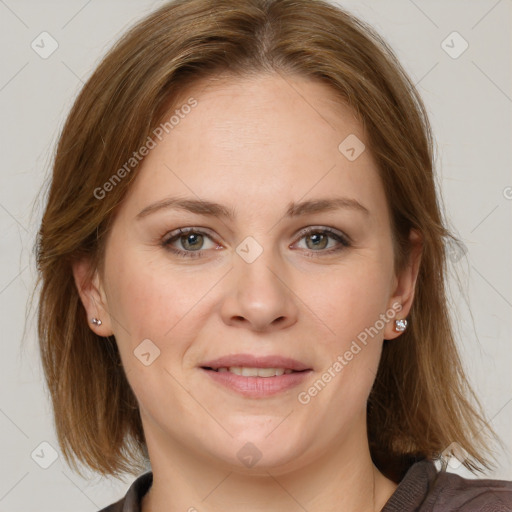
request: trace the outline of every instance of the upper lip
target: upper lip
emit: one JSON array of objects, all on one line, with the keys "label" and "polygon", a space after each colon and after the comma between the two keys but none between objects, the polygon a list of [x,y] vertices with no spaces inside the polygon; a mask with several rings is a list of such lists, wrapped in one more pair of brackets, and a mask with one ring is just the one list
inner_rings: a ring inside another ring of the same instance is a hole
[{"label": "upper lip", "polygon": [[309,366],[294,359],[287,357],[275,355],[273,356],[256,356],[249,354],[232,354],[202,363],[200,366],[204,368],[210,368],[216,370],[219,368],[240,367],[265,368],[279,368],[288,369],[296,371],[302,371],[311,369]]}]

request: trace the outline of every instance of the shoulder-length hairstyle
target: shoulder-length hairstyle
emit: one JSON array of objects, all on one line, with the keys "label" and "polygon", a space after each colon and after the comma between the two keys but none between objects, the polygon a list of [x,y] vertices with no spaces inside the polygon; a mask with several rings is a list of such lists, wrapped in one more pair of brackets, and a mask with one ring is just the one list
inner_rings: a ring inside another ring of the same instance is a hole
[{"label": "shoulder-length hairstyle", "polygon": [[131,28],[106,55],[79,94],[60,134],[36,251],[39,274],[38,334],[43,367],[53,406],[57,437],[66,461],[80,473],[76,460],[104,475],[134,474],[144,469],[148,454],[136,398],[126,378],[114,337],[102,338],[92,333],[73,278],[72,263],[86,256],[100,271],[106,237],[117,209],[137,175],[137,165],[128,173],[126,164],[176,105],[178,97],[197,81],[223,75],[234,78],[269,73],[306,77],[324,83],[352,108],[368,135],[368,148],[377,163],[390,210],[397,272],[407,264],[410,230],[415,229],[423,238],[423,252],[408,329],[397,340],[385,342],[379,368],[367,405],[368,438],[373,461],[386,476],[398,482],[413,462],[422,458],[435,459],[454,442],[468,453],[464,465],[473,472],[491,468],[484,431],[496,436],[484,419],[481,406],[470,387],[462,367],[451,327],[445,288],[447,240],[456,240],[444,225],[433,172],[433,141],[425,106],[393,52],[373,29],[343,10],[321,0],[178,0],[164,5]]}]

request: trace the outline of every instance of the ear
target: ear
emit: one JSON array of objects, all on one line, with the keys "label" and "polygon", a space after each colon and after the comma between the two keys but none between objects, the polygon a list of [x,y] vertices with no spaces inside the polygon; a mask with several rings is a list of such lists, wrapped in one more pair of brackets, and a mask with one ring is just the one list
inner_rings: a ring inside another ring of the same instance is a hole
[{"label": "ear", "polygon": [[396,311],[397,305],[401,306],[394,319],[386,324],[384,332],[384,339],[388,340],[395,339],[403,333],[395,331],[395,320],[401,319],[405,319],[409,313],[413,302],[417,278],[419,271],[423,245],[423,241],[421,235],[415,230],[411,230],[409,238],[410,246],[410,250],[409,259],[406,265],[399,274],[395,276],[393,293],[389,300],[388,308]]},{"label": "ear", "polygon": [[[99,274],[98,270],[92,270],[90,261],[86,258],[75,261],[72,265],[72,269],[76,287],[86,312],[89,326],[93,332],[100,336],[106,337],[113,334],[106,296]],[[96,325],[92,323],[93,317],[101,321],[101,325]]]}]

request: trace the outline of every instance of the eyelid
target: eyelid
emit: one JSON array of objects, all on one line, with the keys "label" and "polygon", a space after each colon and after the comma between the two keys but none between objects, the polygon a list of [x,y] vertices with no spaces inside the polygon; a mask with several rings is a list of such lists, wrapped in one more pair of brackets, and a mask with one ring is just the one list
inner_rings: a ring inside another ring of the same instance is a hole
[{"label": "eyelid", "polygon": [[191,232],[199,234],[206,235],[218,244],[211,232],[208,228],[200,228],[192,226],[187,226],[185,227],[181,227],[174,230],[168,232],[164,235],[162,239],[162,243],[166,243],[176,237],[177,239],[180,235],[182,236],[187,234]]},{"label": "eyelid", "polygon": [[310,226],[302,229],[294,236],[300,240],[302,237],[311,233],[315,233],[317,232],[331,234],[334,238],[338,237],[343,240],[343,241],[347,246],[352,244],[351,238],[343,232],[331,227],[327,226],[322,226],[319,225],[315,226]]}]

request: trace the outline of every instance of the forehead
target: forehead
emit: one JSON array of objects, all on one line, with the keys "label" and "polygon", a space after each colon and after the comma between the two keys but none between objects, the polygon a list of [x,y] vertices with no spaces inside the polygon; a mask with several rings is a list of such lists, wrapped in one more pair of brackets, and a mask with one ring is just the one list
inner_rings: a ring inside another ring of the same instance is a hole
[{"label": "forehead", "polygon": [[[210,133],[210,137],[223,136],[227,130],[232,135],[245,136],[248,140],[251,134],[260,141],[266,141],[275,145],[285,142],[290,139],[299,141],[305,138],[313,143],[319,141],[326,132],[331,131],[335,139],[347,131],[357,134],[361,139],[365,137],[362,126],[354,112],[334,89],[321,81],[296,75],[288,75],[281,73],[273,73],[242,77],[230,77],[222,76],[205,79],[195,83],[175,99],[171,113],[186,103],[189,98],[194,97],[198,102],[199,109],[194,109],[194,113],[201,113],[197,117],[208,124],[201,127]],[[178,136],[186,131],[186,123],[181,123],[174,131]],[[276,132],[282,126],[288,126],[288,132]],[[194,130],[202,128],[195,123]]]},{"label": "forehead", "polygon": [[[382,195],[376,170],[370,152],[365,150],[356,160],[350,161],[340,149],[340,144],[348,138],[367,145],[362,123],[357,119],[353,110],[341,100],[331,88],[319,81],[276,73],[246,78],[216,78],[197,82],[181,94],[173,103],[163,122],[174,116],[173,126],[149,153],[138,170],[139,175],[132,188],[131,195],[136,197],[137,207],[143,207],[145,202],[162,198],[167,194],[199,197],[234,204],[241,199],[247,203],[276,199],[284,203],[298,200],[310,191],[324,196],[335,191],[349,195],[358,195],[375,202],[375,193]],[[193,108],[183,108],[192,101],[196,102]]]}]

